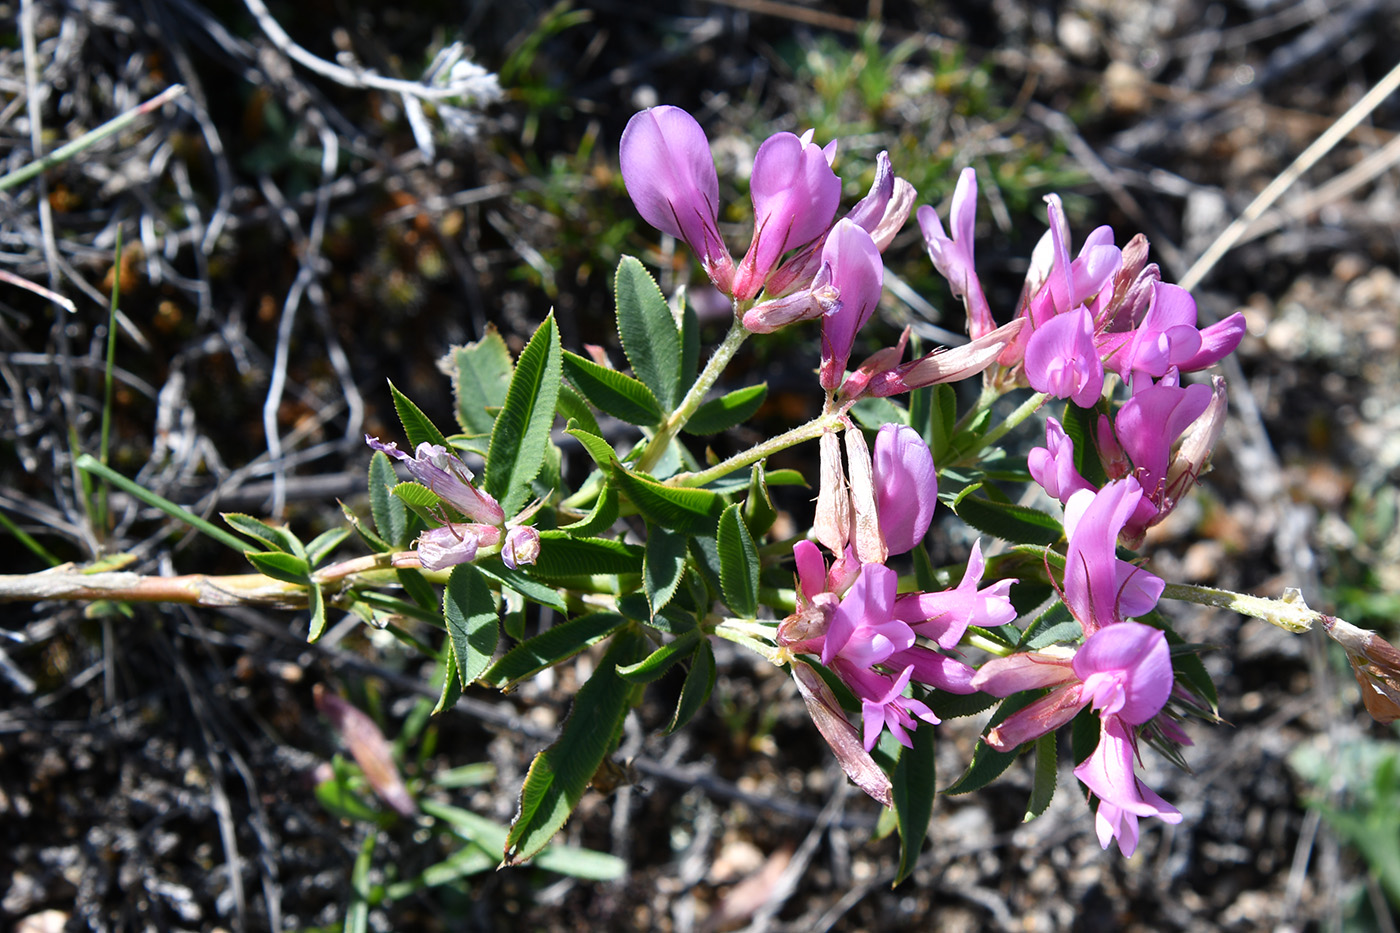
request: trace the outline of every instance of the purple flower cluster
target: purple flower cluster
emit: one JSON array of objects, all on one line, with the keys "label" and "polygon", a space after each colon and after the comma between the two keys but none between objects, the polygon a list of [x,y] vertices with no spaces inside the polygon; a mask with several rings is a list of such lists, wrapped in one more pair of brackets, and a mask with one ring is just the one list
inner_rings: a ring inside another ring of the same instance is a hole
[{"label": "purple flower cluster", "polygon": [[837,143],[819,147],[808,134],[777,133],[757,148],[750,183],[755,222],[749,250],[736,266],[718,230],[718,178],[706,135],[694,118],[679,108],[663,105],[632,116],[619,144],[621,169],[628,192],[642,217],[655,228],[685,241],[697,255],[712,284],[731,299],[747,331],[764,334],[798,321],[822,319],[822,358],[818,377],[823,388],[852,400],[863,395],[886,396],[975,374],[990,364],[1022,327],[1018,322],[998,330],[992,327],[970,346],[938,352],[900,366],[901,351],[883,351],[863,366],[856,383],[845,378],[856,335],[873,314],[882,294],[884,271],[881,255],[908,218],[917,192],[906,180],[895,176],[887,153],[880,153],[871,190],[843,218],[836,219],[842,185],[832,168]]},{"label": "purple flower cluster", "polygon": [[413,479],[438,495],[440,499],[467,520],[458,521],[444,513],[441,526],[422,532],[417,541],[418,560],[424,570],[435,571],[476,560],[479,550],[500,546],[501,559],[510,568],[534,563],[539,554],[540,538],[536,528],[519,523],[527,514],[508,522],[498,502],[489,494],[473,485],[474,474],[461,459],[441,445],[420,443],[412,456],[398,449],[394,442],[385,443],[367,434],[364,439],[370,447],[404,463]]},{"label": "purple flower cluster", "polygon": [[[1179,374],[1204,369],[1232,352],[1244,336],[1244,316],[1238,312],[1209,327],[1197,328],[1197,307],[1186,289],[1162,281],[1158,266],[1147,262],[1148,242],[1140,233],[1122,249],[1115,246],[1113,229],[1102,225],[1087,236],[1074,260],[1070,258],[1070,231],[1060,198],[1048,195],[1049,228],[1035,248],[1015,318],[1026,323],[997,361],[1038,391],[1072,401],[1081,408],[1093,407],[1104,390],[1106,372],[1114,372],[1136,392],[1162,379],[1175,386]],[[917,215],[932,262],[966,306],[970,335],[976,339],[996,328],[974,267],[972,238],[977,192],[975,173],[970,168],[963,171],[954,194],[950,221],[953,237],[946,235],[934,209],[921,206]]]},{"label": "purple flower cluster", "polygon": [[850,479],[842,472],[834,434],[824,435],[822,486],[818,535],[835,557],[829,567],[817,544],[803,540],[794,547],[798,582],[797,610],[778,627],[778,642],[793,652],[814,654],[850,688],[862,704],[863,746],[868,752],[885,728],[907,747],[916,718],[932,724],[940,721],[922,701],[906,695],[911,681],[961,694],[972,693],[973,668],[951,654],[969,625],[997,626],[1016,617],[1008,597],[1011,579],[980,588],[984,566],[979,546],[974,547],[964,578],[957,587],[938,592],[897,593],[897,574],[884,564],[888,556],[907,552],[919,544],[930,526],[937,497],[937,479],[931,452],[914,429],[889,423],[878,430],[873,459],[858,428],[849,425],[845,432]]}]

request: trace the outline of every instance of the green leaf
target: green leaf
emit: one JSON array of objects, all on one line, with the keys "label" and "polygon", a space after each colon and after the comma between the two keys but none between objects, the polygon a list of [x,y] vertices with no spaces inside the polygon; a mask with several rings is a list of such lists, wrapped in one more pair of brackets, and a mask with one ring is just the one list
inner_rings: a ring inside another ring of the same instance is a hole
[{"label": "green leaf", "polygon": [[725,509],[720,518],[717,537],[721,590],[730,609],[740,618],[753,618],[757,614],[760,565],[757,550],[752,537],[740,516],[740,507],[736,504]]},{"label": "green leaf", "polygon": [[296,554],[301,546],[299,542],[286,527],[274,527],[248,515],[239,513],[220,513],[224,521],[236,530],[276,550]]},{"label": "green leaf", "polygon": [[950,446],[956,421],[956,392],[951,385],[944,383],[933,387],[933,396],[929,420],[925,437],[936,464],[942,462]]},{"label": "green leaf", "polygon": [[600,574],[642,573],[643,551],[641,547],[607,539],[571,536],[561,531],[546,530],[540,532],[541,550],[539,558],[532,569],[532,575],[538,578],[552,579]]},{"label": "green leaf", "polygon": [[894,808],[897,814],[901,845],[900,862],[894,884],[899,884],[912,872],[926,837],[932,813],[936,791],[935,737],[933,728],[921,727],[911,731],[912,747],[903,750],[892,774]]},{"label": "green leaf", "polygon": [[561,527],[561,531],[580,536],[593,535],[608,529],[616,522],[620,514],[619,497],[615,488],[609,484],[603,488],[589,513],[576,522]]},{"label": "green leaf", "polygon": [[626,629],[614,637],[612,645],[587,682],[579,690],[558,739],[534,758],[522,786],[518,808],[504,846],[504,865],[516,864],[537,855],[567,820],[599,766],[617,745],[634,687],[618,675],[617,667],[633,663],[645,640],[637,633]]},{"label": "green leaf", "polygon": [[339,527],[329,529],[319,535],[305,546],[306,556],[312,566],[318,565],[343,542],[350,535],[350,529]]},{"label": "green leaf", "polygon": [[1054,731],[1037,738],[1035,745],[1035,764],[1034,781],[1024,820],[1029,821],[1041,815],[1048,807],[1053,797],[1057,782],[1057,764],[1056,737]]},{"label": "green leaf", "polygon": [[436,592],[433,587],[423,576],[419,570],[411,568],[396,568],[396,576],[404,590],[417,605],[425,609],[432,610],[435,615],[439,607],[439,600]]},{"label": "green leaf", "polygon": [[571,422],[565,432],[578,440],[600,469],[609,474],[613,473],[620,465],[620,458],[616,452],[602,437],[584,430],[579,426]]},{"label": "green leaf", "polygon": [[615,370],[610,369],[569,351],[563,351],[563,373],[572,385],[599,410],[634,425],[651,426],[658,424],[664,417],[654,394],[645,384]]},{"label": "green leaf", "polygon": [[324,597],[320,587],[314,583],[308,586],[308,591],[310,615],[308,641],[312,643],[318,641],[324,631],[326,623],[326,611]]},{"label": "green leaf", "polygon": [[581,429],[596,436],[601,437],[601,430],[593,413],[587,402],[567,384],[561,384],[556,406],[559,413],[565,420],[566,424],[570,422],[577,422]]},{"label": "green leaf", "polygon": [[494,425],[495,411],[503,405],[513,371],[513,366],[508,347],[494,325],[487,323],[483,337],[479,341],[452,348],[443,362],[452,376],[457,419],[463,431],[470,435],[489,435]]},{"label": "green leaf", "polygon": [[461,687],[455,653],[450,637],[447,642],[447,649],[444,653],[446,658],[441,666],[443,671],[443,684],[439,698],[432,711],[432,715],[437,715],[448,709],[453,708],[461,695]]},{"label": "green leaf", "polygon": [[672,411],[680,400],[681,339],[670,309],[657,285],[640,261],[633,257],[624,256],[618,265],[615,281],[618,331],[627,357],[637,378],[649,387],[665,411]]},{"label": "green leaf", "polygon": [[388,456],[377,450],[371,459],[369,470],[368,488],[373,522],[380,538],[394,549],[402,549],[408,546],[409,532],[409,521],[406,507],[401,500],[391,495],[391,490],[399,483],[399,479]]},{"label": "green leaf", "polygon": [[259,573],[280,581],[297,584],[309,584],[310,576],[310,566],[305,558],[279,551],[249,552],[244,555]]},{"label": "green leaf", "polygon": [[1017,651],[1037,651],[1056,643],[1077,641],[1084,634],[1081,626],[1062,601],[1057,600],[1043,612],[1027,627],[1018,644]]},{"label": "green leaf", "polygon": [[618,675],[633,683],[649,683],[660,678],[675,664],[694,651],[703,636],[702,631],[696,627],[657,649],[644,659],[633,664],[618,667]]},{"label": "green leaf", "polygon": [[506,398],[493,427],[484,483],[486,491],[496,498],[507,516],[515,515],[530,495],[530,484],[545,463],[561,380],[562,355],[557,328],[552,313],[536,331],[518,359]]},{"label": "green leaf", "polygon": [[614,473],[620,493],[626,496],[649,522],[686,535],[713,534],[725,505],[723,499],[717,494],[708,490],[667,486],[644,475],[619,468]]},{"label": "green leaf", "polygon": [[504,689],[545,669],[575,656],[587,648],[607,637],[626,624],[626,620],[616,613],[596,612],[560,623],[515,646],[481,676],[482,682],[499,689]]},{"label": "green leaf", "polygon": [[388,552],[396,549],[385,541],[374,531],[364,525],[360,518],[343,502],[339,502],[342,513],[347,522],[354,531],[371,550],[380,553]]},{"label": "green leaf", "polygon": [[888,423],[907,424],[907,412],[888,398],[869,397],[860,400],[851,409],[850,414],[861,426],[873,431]]},{"label": "green leaf", "polygon": [[1075,467],[1083,478],[1097,489],[1107,483],[1107,476],[1097,444],[1097,425],[1100,412],[1098,408],[1082,409],[1071,403],[1066,403],[1062,418],[1062,426],[1073,445]]},{"label": "green leaf", "polygon": [[683,430],[691,435],[713,435],[745,422],[755,414],[765,401],[767,390],[766,382],[757,385],[733,391],[702,404],[686,423]]},{"label": "green leaf", "polygon": [[[965,771],[954,784],[944,789],[943,793],[953,795],[968,793],[980,789],[1002,774],[1016,759],[1019,751],[1002,752],[992,748],[983,740],[979,740],[974,748],[972,760]],[[1028,691],[1008,697],[992,716],[989,726],[998,724],[1014,712],[1026,706],[1040,695],[1041,691]]]},{"label": "green leaf", "polygon": [[1058,520],[1048,514],[1032,508],[1010,503],[1004,503],[969,495],[959,501],[955,510],[957,515],[977,530],[1017,544],[1031,544],[1050,545],[1060,540],[1064,534],[1063,528]]},{"label": "green leaf", "polygon": [[499,639],[498,611],[496,598],[491,592],[483,575],[472,564],[459,564],[452,568],[444,596],[443,611],[458,668],[459,679],[463,688],[475,681],[490,664]]},{"label": "green leaf", "polygon": [[451,450],[451,445],[443,434],[412,401],[406,396],[390,381],[389,386],[396,411],[402,423],[411,449],[416,449],[419,444],[426,443],[439,445]]},{"label": "green leaf", "polygon": [[762,536],[769,530],[777,519],[778,513],[769,493],[764,463],[761,461],[754,464],[751,470],[749,486],[743,505],[743,513],[744,522],[751,535]]},{"label": "green leaf", "polygon": [[442,503],[439,496],[427,487],[413,481],[405,481],[397,484],[389,491],[397,498],[410,508],[427,510],[436,508]]},{"label": "green leaf", "polygon": [[664,528],[648,525],[643,568],[644,588],[652,616],[656,615],[674,596],[684,574],[687,543],[686,535],[673,533]]},{"label": "green leaf", "polygon": [[664,731],[669,735],[687,724],[709,699],[716,680],[716,665],[712,649],[707,638],[702,640],[693,656],[675,711],[670,723]]},{"label": "green leaf", "polygon": [[551,608],[561,613],[567,613],[567,607],[563,599],[555,588],[537,581],[527,571],[518,568],[513,571],[497,558],[479,560],[474,564],[483,574],[534,602]]},{"label": "green leaf", "polygon": [[[625,873],[626,865],[622,860],[608,854],[571,846],[550,845],[540,852],[533,862],[536,867],[588,880],[606,881],[615,879]],[[425,801],[422,808],[426,813],[449,824],[460,837],[488,851],[503,851],[507,845],[508,831],[505,827],[475,813],[433,801]]]}]

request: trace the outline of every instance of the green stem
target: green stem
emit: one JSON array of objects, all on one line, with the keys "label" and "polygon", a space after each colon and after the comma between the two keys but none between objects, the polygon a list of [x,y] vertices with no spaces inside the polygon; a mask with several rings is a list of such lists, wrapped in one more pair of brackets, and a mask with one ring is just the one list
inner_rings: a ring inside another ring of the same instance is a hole
[{"label": "green stem", "polygon": [[1013,653],[1014,649],[1008,647],[1003,643],[974,632],[969,632],[964,636],[963,643],[980,649],[998,657],[1006,657]]},{"label": "green stem", "polygon": [[75,465],[80,472],[94,474],[143,502],[154,507],[202,532],[206,535],[242,554],[252,549],[252,545],[229,532],[225,531],[186,509],[148,490],[97,460],[89,454],[83,453],[76,458]]},{"label": "green stem", "polygon": [[788,661],[789,654],[787,650],[773,645],[772,640],[776,633],[775,627],[750,620],[733,618],[723,618],[712,629],[713,634],[754,651],[776,666],[781,666]]},{"label": "green stem", "polygon": [[973,446],[966,450],[959,450],[952,466],[968,465],[974,456],[998,441],[1038,411],[1052,397],[1044,393],[1036,393],[1027,399],[998,425],[976,439]]},{"label": "green stem", "polygon": [[660,427],[648,443],[635,469],[640,472],[649,472],[661,458],[672,440],[704,401],[706,395],[750,333],[743,325],[740,316],[736,314],[729,330],[680,404]]},{"label": "green stem", "polygon": [[1161,595],[1165,598],[1227,609],[1249,617],[1260,619],[1294,634],[1309,631],[1313,623],[1324,619],[1323,614],[1309,608],[1298,590],[1289,587],[1282,598],[1272,599],[1242,594],[1231,591],[1187,584],[1168,583]]},{"label": "green stem", "polygon": [[666,481],[668,485],[684,487],[701,487],[734,471],[751,465],[775,453],[802,442],[820,437],[824,432],[838,428],[842,423],[840,413],[830,413],[819,416],[807,423],[775,437],[703,471],[679,474]]},{"label": "green stem", "polygon": [[110,120],[49,154],[0,177],[0,192],[27,181],[51,167],[66,161],[102,139],[123,129],[137,119],[185,93],[186,87],[177,84],[168,88],[163,92]]}]

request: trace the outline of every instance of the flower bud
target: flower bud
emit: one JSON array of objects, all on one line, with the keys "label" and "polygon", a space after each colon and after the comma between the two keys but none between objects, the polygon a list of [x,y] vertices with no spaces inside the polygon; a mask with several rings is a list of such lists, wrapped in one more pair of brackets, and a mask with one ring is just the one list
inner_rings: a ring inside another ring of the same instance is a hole
[{"label": "flower bud", "polygon": [[841,555],[845,551],[850,529],[850,496],[841,459],[840,442],[835,433],[827,430],[819,438],[819,488],[813,530],[818,541],[834,554]]},{"label": "flower bud", "polygon": [[537,561],[541,545],[539,531],[531,526],[517,526],[509,529],[502,546],[501,557],[507,567],[514,569],[521,565],[532,565]]},{"label": "flower bud", "polygon": [[1361,629],[1343,620],[1324,615],[1321,620],[1325,632],[1345,650],[1360,689],[1363,702],[1370,715],[1380,723],[1389,723],[1400,719],[1400,651],[1373,631]]}]

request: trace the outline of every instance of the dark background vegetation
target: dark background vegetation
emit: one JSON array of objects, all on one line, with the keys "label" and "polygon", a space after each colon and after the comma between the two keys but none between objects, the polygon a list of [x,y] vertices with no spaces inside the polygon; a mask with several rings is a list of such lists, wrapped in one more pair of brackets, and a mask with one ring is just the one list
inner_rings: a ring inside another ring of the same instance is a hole
[{"label": "dark background vegetation", "polygon": [[[31,160],[34,115],[45,152],[179,81],[189,95],[32,182],[0,193],[0,268],[57,289],[77,303],[72,315],[11,285],[0,286],[0,509],[5,573],[123,553],[144,573],[242,572],[239,561],[122,496],[94,523],[71,458],[100,444],[108,293],[122,285],[110,461],[123,473],[202,514],[238,510],[285,521],[308,536],[342,521],[336,498],[363,509],[365,434],[398,436],[386,378],[447,425],[453,401],[438,358],[494,324],[515,350],[552,307],[568,347],[612,341],[610,276],[623,252],[641,255],[667,287],[698,280],[690,260],[635,218],[616,168],[617,137],[638,107],[670,102],[695,112],[715,145],[735,248],[745,245],[745,160],[779,128],[839,139],[848,204],[866,189],[879,150],[942,212],[962,166],[980,171],[978,266],[1003,319],[1013,307],[1050,190],[1066,198],[1077,242],[1097,223],[1113,224],[1120,245],[1141,229],[1172,281],[1272,178],[1398,61],[1400,7],[1392,0],[788,2],[277,4],[269,12],[309,52],[416,79],[438,48],[460,38],[503,85],[473,139],[438,132],[433,159],[422,153],[393,94],[340,86],[287,59],[241,3],[37,1],[0,5],[0,156],[7,171]],[[1149,826],[1136,859],[1101,852],[1072,779],[1040,820],[1021,825],[1028,771],[968,798],[939,798],[929,844],[911,880],[891,890],[898,842],[870,839],[878,808],[845,785],[782,673],[726,651],[712,704],[679,736],[659,738],[678,685],[663,679],[629,723],[621,754],[632,782],[587,798],[563,835],[628,861],[624,879],[593,884],[530,868],[483,873],[375,906],[371,929],[955,930],[1394,930],[1382,876],[1400,871],[1396,734],[1361,715],[1349,673],[1319,638],[1293,638],[1227,614],[1181,611],[1174,622],[1188,639],[1209,645],[1227,726],[1193,732],[1192,775],[1149,759],[1146,778],[1186,814],[1180,827]],[[0,921],[32,930],[338,929],[351,897],[351,864],[372,837],[371,882],[410,878],[451,852],[451,839],[404,822],[339,819],[317,804],[314,776],[338,745],[311,702],[313,684],[344,692],[398,737],[427,686],[432,665],[352,621],[308,647],[304,614],[9,603],[0,638]],[[1396,97],[1345,138],[1195,290],[1204,320],[1245,310],[1250,334],[1228,368],[1233,418],[1204,486],[1146,548],[1162,576],[1274,594],[1298,585],[1313,605],[1394,635],[1400,565],[1395,478],[1400,461],[1397,252]],[[565,714],[576,671],[504,696],[479,691],[405,743],[406,772],[419,779],[480,762],[495,769],[489,784],[433,794],[506,822],[525,766]],[[734,445],[813,413],[811,330],[750,342],[731,378],[768,380],[770,402]],[[886,257],[909,290],[891,290],[866,350],[889,342],[904,323],[961,330],[961,313],[931,269],[912,223]],[[963,768],[981,721],[940,726],[940,784]],[[1325,187],[1349,168],[1380,164],[1368,181]]]}]

